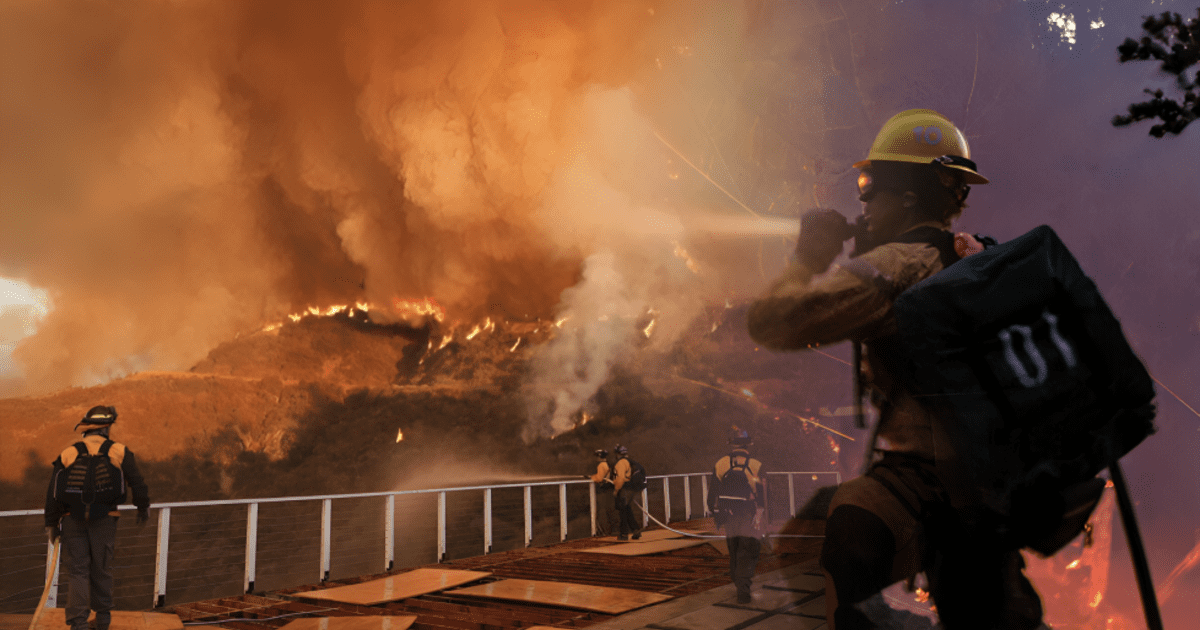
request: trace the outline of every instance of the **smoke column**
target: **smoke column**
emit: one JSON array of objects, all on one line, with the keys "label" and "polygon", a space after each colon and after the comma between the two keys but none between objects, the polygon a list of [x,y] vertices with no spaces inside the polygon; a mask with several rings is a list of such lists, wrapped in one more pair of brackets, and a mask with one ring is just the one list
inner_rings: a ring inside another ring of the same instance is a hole
[{"label": "smoke column", "polygon": [[616,223],[635,211],[630,205],[577,221],[597,206],[591,188],[550,187],[585,159],[602,182],[606,167],[588,147],[587,116],[622,105],[589,103],[645,74],[689,25],[667,2],[276,2],[231,3],[199,0],[180,3],[3,2],[0,6],[4,68],[0,106],[0,211],[7,227],[0,236],[0,273],[48,291],[54,310],[14,352],[28,394],[91,384],[145,369],[185,369],[217,344],[305,308],[365,300],[385,307],[395,300],[434,298],[455,318],[552,318],[561,292],[576,281],[584,258],[593,253],[597,223],[612,237]]}]

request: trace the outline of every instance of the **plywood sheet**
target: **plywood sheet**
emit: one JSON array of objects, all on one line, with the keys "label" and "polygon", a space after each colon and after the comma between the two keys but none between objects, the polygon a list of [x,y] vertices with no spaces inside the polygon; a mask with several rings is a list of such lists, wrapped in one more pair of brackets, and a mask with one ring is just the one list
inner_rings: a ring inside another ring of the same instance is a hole
[{"label": "plywood sheet", "polygon": [[417,616],[343,616],[337,617],[303,618],[294,620],[282,626],[281,630],[404,630],[412,626],[417,621]]},{"label": "plywood sheet", "polygon": [[585,552],[629,556],[635,556],[648,555],[678,549],[706,544],[707,539],[671,539],[647,542],[627,543],[579,550]]},{"label": "plywood sheet", "polygon": [[487,572],[429,568],[420,568],[409,572],[356,584],[304,592],[293,593],[293,596],[311,599],[320,599],[352,604],[371,605],[413,597],[468,583],[492,575]]},{"label": "plywood sheet", "polygon": [[[133,611],[124,611],[112,610],[111,615],[111,621],[110,630],[183,630],[184,626],[178,616],[173,614]],[[34,630],[62,630],[66,627],[65,608],[51,608],[44,611],[39,617]],[[95,613],[91,613],[90,620],[94,620]]]},{"label": "plywood sheet", "polygon": [[454,594],[543,604],[610,614],[618,614],[671,599],[671,596],[634,590],[569,583],[518,579],[505,579],[490,583],[456,589],[449,593]]}]

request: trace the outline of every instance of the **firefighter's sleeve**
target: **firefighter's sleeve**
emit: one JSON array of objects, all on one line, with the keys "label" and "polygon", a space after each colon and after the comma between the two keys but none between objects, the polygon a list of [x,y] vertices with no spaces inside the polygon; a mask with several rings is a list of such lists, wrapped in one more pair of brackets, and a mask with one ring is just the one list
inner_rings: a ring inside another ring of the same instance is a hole
[{"label": "firefighter's sleeve", "polygon": [[621,459],[615,464],[614,469],[613,481],[614,487],[614,492],[619,492],[620,490],[630,478],[631,472],[631,467],[627,459]]},{"label": "firefighter's sleeve", "polygon": [[766,507],[766,472],[763,466],[760,464],[755,474],[757,481],[755,491],[756,503],[758,508],[765,509]]},{"label": "firefighter's sleeve", "polygon": [[150,500],[148,494],[148,488],[138,468],[134,454],[127,446],[121,466],[126,482],[132,493],[132,502],[140,511],[148,508],[150,504]]},{"label": "firefighter's sleeve", "polygon": [[46,527],[57,527],[61,519],[67,512],[66,507],[54,497],[56,477],[58,472],[64,470],[60,460],[56,458],[53,468],[47,490],[44,511],[44,523]]}]

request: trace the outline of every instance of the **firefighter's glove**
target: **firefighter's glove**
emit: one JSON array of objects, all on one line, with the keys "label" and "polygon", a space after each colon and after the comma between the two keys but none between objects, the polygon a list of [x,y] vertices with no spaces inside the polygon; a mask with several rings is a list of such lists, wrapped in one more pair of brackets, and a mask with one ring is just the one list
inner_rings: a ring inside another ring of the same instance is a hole
[{"label": "firefighter's glove", "polygon": [[54,526],[48,526],[45,528],[49,543],[53,544],[57,543],[61,536],[61,529],[56,525]]},{"label": "firefighter's glove", "polygon": [[813,209],[801,216],[801,228],[797,243],[796,259],[813,271],[819,273],[825,271],[836,257],[842,252],[844,241],[854,236],[852,228],[842,214],[833,209]]},{"label": "firefighter's glove", "polygon": [[149,520],[149,515],[148,508],[138,508],[136,516],[136,522],[138,525],[142,525],[146,524]]}]

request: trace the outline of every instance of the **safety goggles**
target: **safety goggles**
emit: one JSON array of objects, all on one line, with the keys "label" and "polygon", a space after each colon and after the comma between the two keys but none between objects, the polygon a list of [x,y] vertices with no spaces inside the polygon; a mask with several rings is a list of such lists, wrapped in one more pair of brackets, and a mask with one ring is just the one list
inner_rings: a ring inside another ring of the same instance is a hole
[{"label": "safety goggles", "polygon": [[890,190],[890,187],[885,187],[876,175],[868,171],[863,171],[859,174],[857,182],[860,193],[859,200],[864,203],[870,202],[878,193],[884,190]]}]

